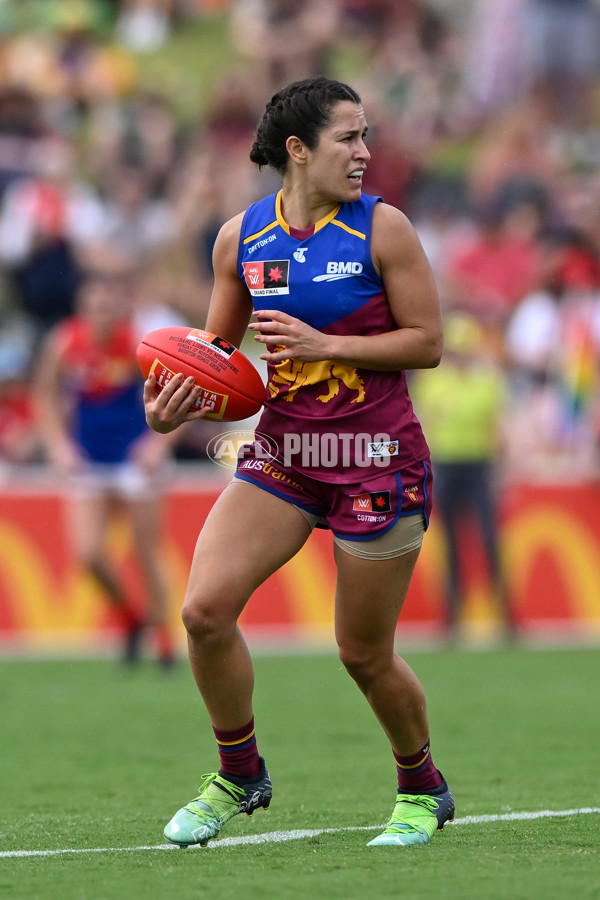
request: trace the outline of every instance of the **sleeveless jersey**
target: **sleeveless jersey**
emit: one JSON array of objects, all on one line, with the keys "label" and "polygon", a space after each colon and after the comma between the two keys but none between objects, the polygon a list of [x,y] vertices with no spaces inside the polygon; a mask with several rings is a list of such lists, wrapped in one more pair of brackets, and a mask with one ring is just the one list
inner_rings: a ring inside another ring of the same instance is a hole
[{"label": "sleeveless jersey", "polygon": [[[363,479],[370,465],[393,471],[428,457],[428,449],[408,393],[404,371],[380,372],[328,361],[304,362],[293,359],[268,366],[267,402],[257,428],[257,436],[267,435],[269,447],[277,446],[277,459],[318,480],[330,482],[351,482]],[[278,309],[330,335],[373,335],[397,329],[381,279],[371,258],[372,213],[379,198],[363,194],[358,201],[341,204],[316,224],[313,234],[301,241],[292,235],[281,213],[281,191],[250,205],[242,221],[237,270],[251,293],[255,309]]]},{"label": "sleeveless jersey", "polygon": [[128,459],[130,445],[147,430],[143,401],[143,381],[136,360],[137,339],[133,329],[127,321],[115,327],[105,341],[99,342],[84,318],[72,317],[57,325],[57,344],[63,380],[70,406],[72,436],[91,461],[104,464],[116,464]]}]

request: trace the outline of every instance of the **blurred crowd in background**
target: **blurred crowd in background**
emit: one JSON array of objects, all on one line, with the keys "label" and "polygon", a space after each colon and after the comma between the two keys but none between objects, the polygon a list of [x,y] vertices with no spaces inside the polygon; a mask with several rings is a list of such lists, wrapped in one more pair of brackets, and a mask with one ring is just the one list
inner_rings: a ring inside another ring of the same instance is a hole
[{"label": "blurred crowd in background", "polygon": [[[92,269],[123,280],[139,334],[172,323],[203,327],[210,293],[212,244],[223,222],[278,185],[275,177],[252,166],[247,158],[255,126],[271,93],[291,80],[319,73],[348,80],[362,95],[369,124],[370,161],[364,189],[403,209],[416,227],[435,271],[447,326],[447,354],[439,369],[418,376],[437,380],[438,392],[414,388],[418,412],[427,420],[431,397],[453,417],[453,433],[432,434],[433,455],[459,462],[462,453],[493,457],[510,476],[568,479],[598,476],[600,427],[597,383],[600,345],[600,0],[0,0],[0,459],[6,469],[45,463],[30,392],[37,347],[48,330],[75,310],[82,274]],[[160,56],[177,67],[177,40],[190,33],[197,39],[198,71],[190,64],[180,77],[200,89],[204,102],[189,113],[169,84],[148,86],[140,75],[145,60]],[[175,451],[180,460],[201,460],[216,426],[202,422],[182,438]],[[200,63],[216,33],[223,42],[222,74],[212,79]],[[453,392],[473,390],[473,402],[451,406]],[[481,435],[480,442],[455,440],[457,434]]]}]

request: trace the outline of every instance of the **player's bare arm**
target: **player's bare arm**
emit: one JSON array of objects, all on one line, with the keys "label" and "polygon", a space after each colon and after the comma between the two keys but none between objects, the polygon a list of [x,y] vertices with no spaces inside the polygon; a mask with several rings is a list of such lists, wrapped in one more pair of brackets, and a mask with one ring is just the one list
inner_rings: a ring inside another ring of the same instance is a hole
[{"label": "player's bare arm", "polygon": [[289,358],[307,361],[329,360],[359,367],[382,371],[436,367],[439,363],[442,350],[442,331],[439,299],[432,270],[414,228],[400,211],[380,202],[374,209],[372,244],[373,261],[383,280],[390,305],[398,330],[372,336],[347,336],[327,335],[280,311],[266,310],[255,313],[258,322],[249,324],[258,342],[285,347],[277,352],[266,352],[260,357],[273,363]]},{"label": "player's bare arm", "polygon": [[[205,329],[223,337],[238,347],[244,335],[251,312],[251,300],[247,289],[241,284],[237,271],[237,249],[243,213],[224,224],[219,233],[213,252],[214,285]],[[147,424],[156,432],[166,434],[188,422],[203,418],[210,410],[206,408],[193,410],[202,389],[196,385],[192,377],[184,378],[180,372],[156,397],[156,379],[152,373],[146,381],[143,389]]]},{"label": "player's bare arm", "polygon": [[245,335],[252,311],[252,299],[246,286],[240,278],[237,267],[238,249],[243,213],[224,223],[220,230],[215,243],[213,254],[214,283],[206,325],[207,330],[224,338],[239,347]]},{"label": "player's bare arm", "polygon": [[63,471],[75,471],[81,464],[81,454],[69,433],[66,418],[65,400],[62,382],[61,350],[56,331],[51,331],[44,341],[38,358],[34,375],[34,400],[37,414],[41,423],[43,439],[47,449],[49,459]]}]

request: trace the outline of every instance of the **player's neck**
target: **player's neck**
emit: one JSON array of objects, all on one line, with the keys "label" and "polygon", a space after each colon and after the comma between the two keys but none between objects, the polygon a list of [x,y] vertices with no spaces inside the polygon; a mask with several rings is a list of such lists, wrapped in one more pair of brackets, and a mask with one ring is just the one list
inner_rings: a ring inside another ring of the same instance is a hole
[{"label": "player's neck", "polygon": [[330,200],[324,200],[320,198],[315,198],[283,185],[281,197],[281,213],[287,225],[298,231],[307,231],[332,212],[339,204]]}]

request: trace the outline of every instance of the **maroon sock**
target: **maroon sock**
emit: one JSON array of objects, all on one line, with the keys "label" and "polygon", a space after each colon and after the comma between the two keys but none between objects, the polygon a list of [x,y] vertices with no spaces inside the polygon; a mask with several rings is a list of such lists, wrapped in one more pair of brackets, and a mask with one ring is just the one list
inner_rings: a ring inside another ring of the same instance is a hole
[{"label": "maroon sock", "polygon": [[401,756],[394,751],[394,756],[396,760],[399,790],[413,792],[426,791],[439,787],[443,782],[443,777],[434,765],[431,754],[429,741],[418,753],[409,756]]},{"label": "maroon sock", "polygon": [[252,778],[259,775],[261,768],[261,763],[256,740],[253,717],[247,725],[239,729],[228,731],[218,729],[212,726],[218,745],[221,767],[221,771],[225,774]]}]

